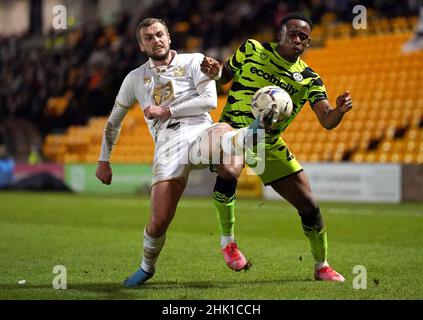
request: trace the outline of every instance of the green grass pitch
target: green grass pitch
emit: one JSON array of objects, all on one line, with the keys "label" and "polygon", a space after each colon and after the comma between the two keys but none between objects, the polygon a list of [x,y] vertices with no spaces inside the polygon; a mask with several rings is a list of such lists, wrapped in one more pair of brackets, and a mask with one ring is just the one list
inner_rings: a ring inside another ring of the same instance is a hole
[{"label": "green grass pitch", "polygon": [[[0,196],[0,299],[253,299],[423,299],[423,204],[365,204],[321,203],[321,209],[326,221],[329,243],[329,262],[347,278],[345,283],[314,282],[312,274],[313,263],[307,240],[301,231],[299,218],[294,209],[284,202],[238,199],[236,233],[239,246],[254,265],[248,272],[235,273],[227,268],[220,253],[218,227],[211,199],[183,198],[167,236],[167,241],[158,262],[155,276],[144,286],[137,289],[124,289],[120,282],[139,267],[142,231],[150,213],[149,198],[135,197],[38,193],[16,193],[2,192]],[[54,265],[64,265],[67,269],[67,290],[55,290],[51,284],[56,275],[52,272]],[[367,269],[367,289],[354,289],[353,284],[353,267],[361,264]],[[18,284],[18,280],[25,280],[26,284]]]}]

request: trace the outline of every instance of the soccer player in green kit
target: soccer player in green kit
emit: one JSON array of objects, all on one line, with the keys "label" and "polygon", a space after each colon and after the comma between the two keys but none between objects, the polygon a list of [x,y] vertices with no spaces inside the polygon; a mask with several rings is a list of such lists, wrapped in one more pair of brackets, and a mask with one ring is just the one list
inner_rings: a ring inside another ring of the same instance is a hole
[{"label": "soccer player in green kit", "polygon": [[[303,230],[309,240],[312,254],[315,260],[314,276],[316,280],[322,280],[344,282],[344,277],[333,269],[327,262],[327,235],[317,201],[313,194],[308,180],[300,164],[289,150],[281,135],[286,128],[295,118],[304,105],[308,100],[322,127],[329,130],[335,128],[341,121],[345,113],[352,109],[352,100],[347,90],[337,98],[335,109],[330,106],[324,85],[318,74],[311,69],[300,57],[311,42],[312,21],[300,12],[293,12],[284,17],[281,22],[277,43],[260,42],[250,39],[240,46],[222,67],[214,58],[205,57],[201,65],[202,72],[223,84],[233,79],[227,102],[220,119],[235,128],[247,127],[254,119],[251,109],[251,98],[256,91],[265,86],[274,85],[285,89],[291,96],[293,103],[293,112],[289,118],[276,124],[266,135],[265,160],[264,172],[259,175],[265,185],[269,185],[298,210]],[[234,211],[237,180],[242,170],[243,164],[233,165],[220,165],[217,169],[218,175],[214,190],[214,201],[217,211],[222,235],[221,240],[222,251],[227,265],[236,272],[248,268],[249,263],[237,246],[234,236]]]}]

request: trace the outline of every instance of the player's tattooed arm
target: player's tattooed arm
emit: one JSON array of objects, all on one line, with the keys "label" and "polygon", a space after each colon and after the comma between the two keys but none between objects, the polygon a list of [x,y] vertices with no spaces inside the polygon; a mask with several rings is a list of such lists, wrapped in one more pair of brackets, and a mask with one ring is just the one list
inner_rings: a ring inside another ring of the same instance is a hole
[{"label": "player's tattooed arm", "polygon": [[99,161],[109,161],[111,153],[116,143],[119,136],[123,120],[127,113],[130,108],[123,106],[116,102],[108,119],[104,130],[102,144],[101,152],[100,156]]},{"label": "player's tattooed arm", "polygon": [[116,102],[108,119],[104,130],[103,135],[101,150],[96,171],[96,176],[102,183],[106,184],[110,184],[112,180],[112,170],[110,164],[110,159],[111,153],[116,143],[119,136],[123,120],[127,113],[129,108],[120,105]]}]

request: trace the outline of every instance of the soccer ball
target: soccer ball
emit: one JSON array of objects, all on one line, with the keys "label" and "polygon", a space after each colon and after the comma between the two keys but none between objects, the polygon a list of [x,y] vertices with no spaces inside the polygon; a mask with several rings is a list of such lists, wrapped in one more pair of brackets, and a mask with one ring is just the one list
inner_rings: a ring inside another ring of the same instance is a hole
[{"label": "soccer ball", "polygon": [[253,115],[257,118],[262,110],[268,106],[272,104],[276,105],[279,112],[278,121],[281,121],[287,118],[291,115],[293,109],[293,105],[292,100],[289,94],[283,89],[279,87],[275,86],[266,86],[256,91],[252,98],[251,108]]}]

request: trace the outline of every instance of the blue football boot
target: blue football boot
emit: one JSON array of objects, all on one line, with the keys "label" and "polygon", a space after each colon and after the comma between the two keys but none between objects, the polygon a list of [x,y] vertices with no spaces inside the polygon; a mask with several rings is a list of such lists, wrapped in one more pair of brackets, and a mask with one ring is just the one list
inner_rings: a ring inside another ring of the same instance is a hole
[{"label": "blue football boot", "polygon": [[124,286],[129,288],[134,287],[141,285],[151,278],[152,277],[154,273],[149,273],[145,271],[140,267],[136,272],[129,277],[124,280],[122,284]]}]

